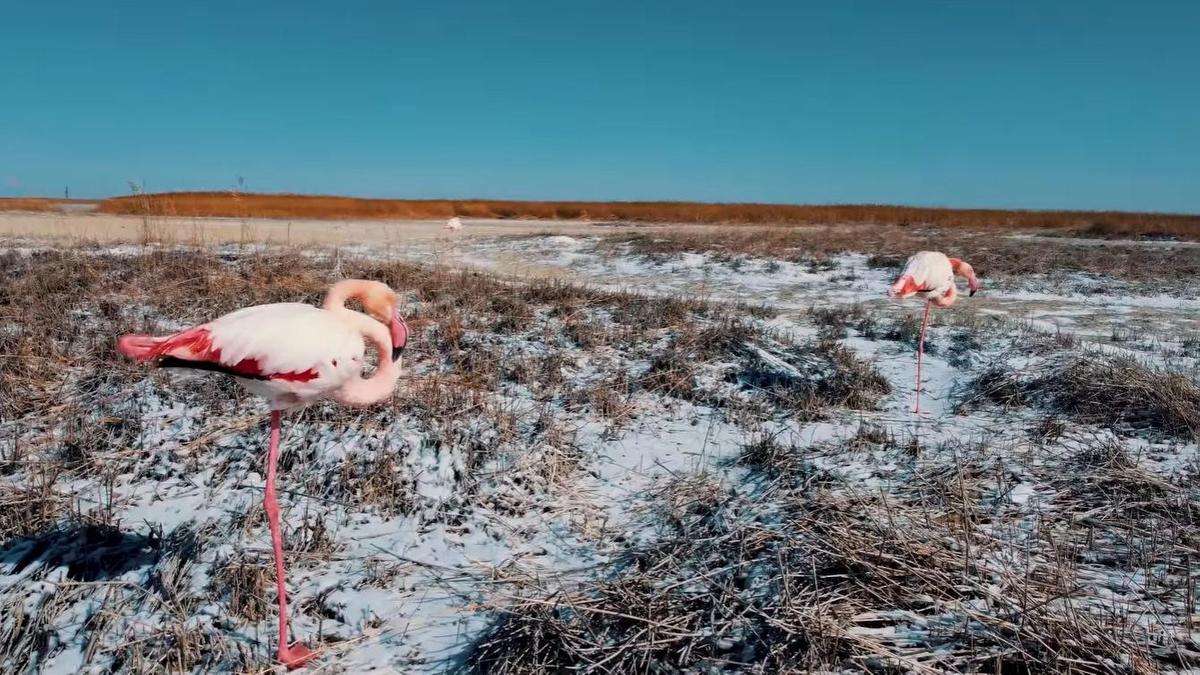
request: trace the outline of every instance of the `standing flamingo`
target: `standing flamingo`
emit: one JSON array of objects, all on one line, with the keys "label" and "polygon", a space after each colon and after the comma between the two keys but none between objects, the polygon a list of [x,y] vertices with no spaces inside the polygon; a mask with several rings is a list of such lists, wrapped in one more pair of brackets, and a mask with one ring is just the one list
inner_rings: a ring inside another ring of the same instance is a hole
[{"label": "standing flamingo", "polygon": [[[168,336],[124,335],[116,343],[121,353],[140,362],[153,361],[162,367],[192,368],[227,373],[252,393],[264,397],[270,405],[270,434],[264,503],[273,543],[279,611],[278,660],[290,669],[301,666],[317,654],[300,643],[288,645],[287,612],[282,537],[275,485],[282,411],[301,408],[326,398],[351,406],[364,406],[389,398],[400,375],[400,354],[407,341],[408,328],[397,310],[397,295],[385,284],[373,281],[345,280],[332,285],[320,308],[301,303],[278,303],[243,308],[209,322]],[[379,360],[373,375],[364,379],[364,338],[374,346]],[[367,315],[344,307],[348,299],[359,299]]]},{"label": "standing flamingo", "polygon": [[888,291],[888,296],[892,298],[906,298],[919,294],[926,302],[917,351],[917,366],[915,414],[920,414],[921,372],[923,349],[931,306],[935,305],[942,308],[951,306],[958,295],[954,279],[955,275],[964,277],[968,281],[969,295],[973,296],[982,286],[969,264],[957,258],[949,258],[941,252],[922,251],[915,254],[908,259],[904,269]]},{"label": "standing flamingo", "polygon": [[444,226],[443,229],[450,232],[456,232],[462,229],[463,225],[459,217],[455,216],[449,219]]}]

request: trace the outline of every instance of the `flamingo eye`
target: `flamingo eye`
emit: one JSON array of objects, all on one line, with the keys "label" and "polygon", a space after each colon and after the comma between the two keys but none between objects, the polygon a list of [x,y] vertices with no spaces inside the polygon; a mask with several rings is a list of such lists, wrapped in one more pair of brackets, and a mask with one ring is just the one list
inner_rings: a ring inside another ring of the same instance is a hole
[{"label": "flamingo eye", "polygon": [[336,359],[335,359],[331,361],[331,363],[333,367],[337,367],[338,364]]}]

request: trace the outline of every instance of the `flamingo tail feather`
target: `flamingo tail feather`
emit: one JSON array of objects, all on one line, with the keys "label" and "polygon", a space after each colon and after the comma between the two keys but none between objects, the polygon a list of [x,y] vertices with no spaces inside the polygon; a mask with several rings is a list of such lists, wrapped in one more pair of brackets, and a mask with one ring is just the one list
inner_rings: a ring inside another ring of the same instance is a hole
[{"label": "flamingo tail feather", "polygon": [[167,339],[165,338],[139,334],[129,334],[120,337],[117,342],[117,349],[122,355],[140,362],[144,362],[156,358],[160,353],[160,348]]}]

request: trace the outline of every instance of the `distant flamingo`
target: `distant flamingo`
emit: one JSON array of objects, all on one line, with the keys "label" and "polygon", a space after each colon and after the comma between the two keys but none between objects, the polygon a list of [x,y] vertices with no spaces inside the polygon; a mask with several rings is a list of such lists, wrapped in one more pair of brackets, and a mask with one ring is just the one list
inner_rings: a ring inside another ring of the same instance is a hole
[{"label": "distant flamingo", "polygon": [[455,216],[449,219],[444,226],[443,229],[450,232],[456,232],[462,229],[463,225],[459,217]]},{"label": "distant flamingo", "polygon": [[[282,537],[275,485],[280,433],[281,411],[300,408],[326,398],[351,406],[364,406],[389,398],[400,375],[400,354],[407,341],[408,327],[397,311],[397,296],[387,285],[374,281],[344,280],[330,287],[321,308],[301,303],[280,303],[248,307],[169,336],[127,335],[118,338],[118,351],[140,362],[153,361],[162,367],[193,368],[230,374],[250,392],[264,397],[270,405],[270,435],[264,504],[268,517],[274,552],[279,612],[279,661],[290,669],[301,666],[317,654],[302,644],[288,645],[287,610]],[[364,338],[374,346],[379,359],[373,375],[364,379]],[[346,300],[359,299],[367,315],[345,308]]]},{"label": "distant flamingo", "polygon": [[926,301],[924,315],[917,350],[916,398],[914,414],[920,414],[921,370],[924,343],[932,305],[943,308],[951,306],[958,295],[954,279],[955,275],[962,276],[968,281],[969,295],[972,296],[982,287],[970,264],[956,258],[949,258],[941,252],[921,251],[909,258],[903,271],[887,291],[890,298],[904,298],[919,295]]}]

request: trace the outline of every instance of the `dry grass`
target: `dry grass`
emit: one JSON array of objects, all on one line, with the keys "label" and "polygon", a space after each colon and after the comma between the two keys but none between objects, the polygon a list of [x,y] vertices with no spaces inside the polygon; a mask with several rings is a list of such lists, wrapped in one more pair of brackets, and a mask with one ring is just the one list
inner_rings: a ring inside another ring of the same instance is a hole
[{"label": "dry grass", "polygon": [[267,619],[273,608],[268,593],[273,591],[274,580],[270,560],[241,556],[237,556],[217,564],[210,583],[210,590],[216,598],[224,600],[230,612],[234,615],[255,623]]},{"label": "dry grass", "polygon": [[795,205],[740,203],[636,202],[557,202],[486,200],[423,200],[369,199],[332,196],[222,192],[179,192],[109,198],[99,205],[102,212],[142,215],[157,215],[340,219],[387,218],[401,219],[462,217],[649,222],[819,225],[824,224],[921,225],[999,229],[1071,229],[1109,236],[1166,236],[1193,238],[1200,236],[1200,216],[1149,213],[918,208],[886,205]]},{"label": "dry grass", "polygon": [[[243,651],[209,627],[203,628],[189,619],[199,605],[190,593],[188,571],[198,554],[198,533],[185,526],[167,536],[153,530],[148,536],[127,533],[111,525],[71,521],[6,548],[5,559],[13,573],[36,579],[51,572],[57,581],[43,589],[35,603],[24,602],[28,597],[16,592],[5,597],[16,603],[0,612],[0,662],[17,672],[37,668],[39,663],[58,648],[56,622],[64,611],[90,595],[93,600],[77,628],[90,656],[105,642],[117,644],[113,671],[138,673],[187,671],[202,663],[230,662],[227,656]],[[122,617],[138,605],[154,604],[168,610],[163,622],[155,626],[126,622]],[[152,571],[145,587],[120,580],[122,575],[148,566]],[[244,658],[232,660],[247,665]]]},{"label": "dry grass", "polygon": [[11,540],[29,536],[42,531],[58,522],[68,514],[68,501],[54,490],[54,477],[45,477],[28,486],[0,486],[0,546],[6,546]]},{"label": "dry grass", "polygon": [[1127,430],[1147,430],[1185,439],[1200,440],[1200,386],[1188,376],[1147,366],[1131,358],[1095,355],[1077,356],[1046,366],[1035,375],[1012,370],[1003,366],[990,368],[982,372],[968,388],[968,394],[959,405],[965,408],[986,400],[1008,407],[1043,404],[1082,423],[1114,427]]},{"label": "dry grass", "polygon": [[847,349],[833,341],[795,343],[736,319],[702,329],[687,326],[677,331],[666,349],[655,354],[639,382],[647,389],[694,402],[721,407],[735,402],[723,389],[701,383],[699,377],[703,371],[719,374],[722,381],[735,386],[751,399],[767,402],[772,409],[800,420],[823,419],[831,409],[842,407],[858,410],[871,410],[891,391],[890,385],[871,365],[864,362]]},{"label": "dry grass", "polygon": [[[1011,544],[980,533],[968,514],[979,514],[982,491],[965,487],[974,468],[964,465],[944,478],[946,488],[938,499],[864,496],[811,472],[776,474],[765,494],[740,494],[704,475],[679,477],[657,496],[652,521],[661,524],[655,541],[628,553],[600,578],[569,586],[533,583],[495,600],[496,619],[459,664],[462,672],[508,675],[553,672],[730,672],[763,673],[837,672],[1152,673],[1172,664],[1188,664],[1196,657],[1166,625],[1111,610],[1083,593],[1074,567],[1048,538]],[[768,443],[747,446],[745,462],[752,467],[776,461],[780,446]],[[1172,540],[1177,551],[1189,535],[1179,533]],[[1025,556],[1020,564],[1004,565],[1017,552]]]}]

